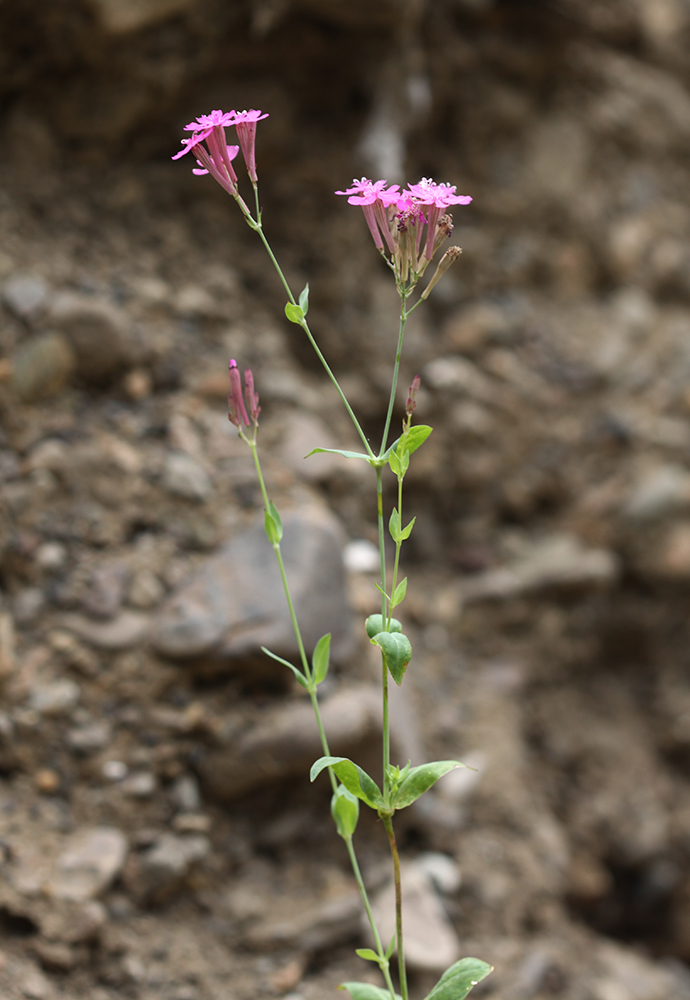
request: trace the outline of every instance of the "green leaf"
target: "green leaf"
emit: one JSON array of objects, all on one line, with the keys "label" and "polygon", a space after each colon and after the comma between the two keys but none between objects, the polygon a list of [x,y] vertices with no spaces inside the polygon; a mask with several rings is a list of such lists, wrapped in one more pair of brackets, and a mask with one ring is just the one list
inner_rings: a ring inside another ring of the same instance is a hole
[{"label": "green leaf", "polygon": [[347,458],[351,458],[362,459],[368,462],[370,461],[370,456],[364,453],[345,450],[324,448],[315,448],[304,457],[307,458],[318,453],[327,453],[340,455]]},{"label": "green leaf", "polygon": [[304,319],[304,313],[302,308],[298,305],[287,303],[285,307],[285,315],[290,322],[301,325]]},{"label": "green leaf", "polygon": [[396,944],[396,933],[394,933],[390,941],[385,953],[385,958],[390,959],[393,954],[395,950]]},{"label": "green leaf", "polygon": [[405,599],[407,584],[407,578],[405,577],[396,587],[392,599],[391,607],[397,607]]},{"label": "green leaf", "polygon": [[379,583],[374,583],[375,587],[386,599],[390,604],[390,602],[391,598],[381,586]]},{"label": "green leaf", "polygon": [[266,534],[271,544],[275,545],[279,544],[282,538],[283,534],[282,522],[279,514],[273,502],[269,501],[268,509],[265,512],[264,524]]},{"label": "green leaf", "polygon": [[[368,983],[348,982],[339,986],[338,989],[347,990],[350,994],[352,1000],[390,1000],[390,994],[388,990],[376,986]],[[396,994],[396,1000],[401,1000],[400,996]]]},{"label": "green leaf", "polygon": [[396,476],[404,475],[401,461],[396,451],[391,451],[388,460],[391,470]]},{"label": "green leaf", "polygon": [[400,538],[400,520],[397,508],[394,507],[391,513],[389,521],[389,531],[393,541],[397,543]]},{"label": "green leaf", "polygon": [[383,808],[384,803],[382,795],[375,782],[363,769],[347,758],[328,756],[323,756],[313,764],[310,773],[310,781],[314,781],[317,776],[327,767],[331,767],[336,775],[345,787],[355,796],[373,809]]},{"label": "green leaf", "polygon": [[309,292],[309,284],[307,283],[304,288],[299,297],[299,307],[301,308],[303,316],[306,316],[308,312]]},{"label": "green leaf", "polygon": [[461,767],[466,767],[461,762],[453,760],[447,760],[433,762],[412,768],[400,785],[393,804],[397,810],[407,807],[434,785],[436,781],[451,770]]},{"label": "green leaf", "polygon": [[416,520],[416,515],[402,531],[401,529],[399,537],[400,541],[403,541],[409,538],[413,528]]},{"label": "green leaf", "polygon": [[404,454],[410,455],[420,447],[426,440],[432,432],[433,428],[427,425],[416,425],[411,427],[407,433],[401,439],[402,446],[404,450]]},{"label": "green leaf", "polygon": [[463,1000],[475,985],[488,976],[493,969],[490,965],[476,958],[464,958],[452,965],[442,976],[424,1000]]},{"label": "green leaf", "polygon": [[264,653],[276,661],[288,667],[292,671],[300,685],[307,689],[309,688],[309,682],[302,672],[290,662],[273,653],[265,647],[260,647]]},{"label": "green leaf", "polygon": [[407,666],[411,658],[412,652],[410,641],[403,633],[381,632],[374,636],[370,641],[382,648],[383,659],[395,682],[400,686]]},{"label": "green leaf", "polygon": [[401,624],[396,618],[391,618],[388,628],[386,630],[386,619],[380,614],[373,614],[366,619],[365,627],[368,637],[372,639],[381,632],[399,633],[403,630]]},{"label": "green leaf", "polygon": [[314,679],[317,685],[321,683],[326,677],[329,669],[329,661],[331,634],[330,633],[321,637],[317,643],[312,658],[312,664]]},{"label": "green leaf", "polygon": [[355,951],[357,956],[367,961],[372,961],[378,963],[380,962],[380,959],[376,952],[369,948],[360,948]]},{"label": "green leaf", "polygon": [[344,839],[350,839],[356,830],[359,814],[359,801],[344,785],[339,784],[331,800],[331,813],[336,825],[338,834]]}]

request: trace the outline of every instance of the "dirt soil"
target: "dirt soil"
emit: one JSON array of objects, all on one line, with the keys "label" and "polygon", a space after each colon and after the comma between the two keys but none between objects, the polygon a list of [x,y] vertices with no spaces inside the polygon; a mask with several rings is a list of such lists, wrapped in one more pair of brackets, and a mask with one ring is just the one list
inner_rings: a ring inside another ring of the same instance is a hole
[{"label": "dirt soil", "polygon": [[[348,3],[329,0],[6,0],[0,6],[0,843],[0,994],[4,1000],[243,1000],[263,996],[321,1000],[346,979],[376,978],[352,950],[365,944],[345,851],[331,827],[326,784],[308,785],[309,736],[300,691],[243,650],[162,653],[151,638],[187,585],[240,537],[248,545],[262,506],[249,457],[226,420],[227,358],[253,367],[263,406],[261,436],[268,486],[284,511],[307,506],[344,549],[353,625],[325,693],[333,702],[344,745],[368,749],[379,725],[368,700],[375,671],[360,623],[377,605],[367,558],[376,537],[370,481],[343,460],[310,467],[301,457],[314,446],[354,440],[348,422],[301,333],[283,319],[283,295],[258,243],[222,190],[171,159],[187,120],[213,108],[262,107],[258,156],[265,228],[295,290],[310,282],[312,328],[373,439],[382,429],[396,330],[396,297],[360,213],[332,195],[354,176],[447,180],[475,200],[456,212],[454,239],[464,256],[410,323],[402,385],[422,373],[418,417],[436,428],[411,467],[408,511],[418,518],[405,560],[410,592],[401,616],[415,648],[397,711],[397,751],[403,760],[459,757],[476,767],[400,819],[401,850],[434,908],[436,939],[496,966],[476,993],[511,1000],[661,1000],[690,997],[690,207],[690,7],[686,0],[374,0]],[[380,826],[364,818],[358,838],[362,869],[374,895],[387,889],[386,843]],[[421,998],[438,975],[420,962],[412,974],[412,996]]]}]

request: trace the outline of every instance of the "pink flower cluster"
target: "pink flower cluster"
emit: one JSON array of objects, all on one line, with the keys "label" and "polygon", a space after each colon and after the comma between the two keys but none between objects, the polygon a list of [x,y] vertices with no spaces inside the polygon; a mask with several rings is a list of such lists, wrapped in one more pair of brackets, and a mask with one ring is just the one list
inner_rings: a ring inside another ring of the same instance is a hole
[{"label": "pink flower cluster", "polygon": [[[378,249],[383,251],[385,245],[398,262],[405,277],[408,267],[419,274],[431,259],[439,245],[452,232],[452,218],[446,211],[452,205],[468,205],[472,200],[471,196],[456,195],[456,187],[425,178],[401,192],[399,185],[388,186],[385,180],[372,181],[366,178],[354,180],[351,188],[334,193],[348,196],[348,203],[362,207],[370,232]],[[427,228],[423,251],[420,257],[424,224]]]},{"label": "pink flower cluster", "polygon": [[[269,116],[258,110],[224,112],[220,110],[214,110],[208,115],[201,115],[194,121],[185,126],[185,130],[193,133],[191,137],[182,139],[183,148],[171,158],[178,159],[193,150],[199,167],[193,170],[194,175],[211,174],[218,183],[234,197],[237,193],[237,177],[232,162],[241,150],[250,179],[255,186],[258,179],[256,170],[255,147],[256,128],[257,122]],[[232,126],[236,128],[239,145],[227,145],[225,129]]]},{"label": "pink flower cluster", "polygon": [[248,367],[244,372],[244,399],[242,389],[242,380],[236,362],[233,358],[229,363],[230,393],[228,397],[229,419],[240,431],[252,421],[256,428],[261,407],[259,405],[259,396],[254,387],[253,374]]}]

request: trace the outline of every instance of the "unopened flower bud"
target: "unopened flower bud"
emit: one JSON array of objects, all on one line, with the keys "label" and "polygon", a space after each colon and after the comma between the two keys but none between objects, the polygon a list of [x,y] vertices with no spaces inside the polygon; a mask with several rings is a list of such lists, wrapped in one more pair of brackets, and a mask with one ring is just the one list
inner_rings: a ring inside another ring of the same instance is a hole
[{"label": "unopened flower bud", "polygon": [[230,422],[240,429],[242,425],[249,426],[250,421],[246,410],[242,394],[242,387],[240,374],[234,359],[229,362],[230,392],[228,399],[228,403],[229,411],[228,415]]},{"label": "unopened flower bud", "polygon": [[437,224],[433,247],[433,256],[439,248],[443,242],[451,236],[453,229],[453,221],[451,213],[447,213],[440,218]]},{"label": "unopened flower bud", "polygon": [[461,248],[453,246],[448,249],[441,259],[431,280],[421,296],[421,299],[426,299],[438,281],[448,268],[458,259],[462,252]]},{"label": "unopened flower bud", "polygon": [[406,417],[410,418],[412,415],[416,407],[416,397],[421,384],[421,379],[419,375],[416,375],[413,380],[409,390],[405,408]]},{"label": "unopened flower bud", "polygon": [[259,396],[254,387],[253,375],[251,369],[247,368],[244,373],[245,389],[245,395],[248,411],[255,425],[258,425],[258,418],[261,408],[259,405]]}]

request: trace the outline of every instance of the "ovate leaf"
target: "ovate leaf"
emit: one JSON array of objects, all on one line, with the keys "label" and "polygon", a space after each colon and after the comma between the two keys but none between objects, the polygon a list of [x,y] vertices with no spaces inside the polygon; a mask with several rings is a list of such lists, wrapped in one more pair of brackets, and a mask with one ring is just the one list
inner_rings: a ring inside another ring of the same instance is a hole
[{"label": "ovate leaf", "polygon": [[378,955],[372,949],[368,948],[360,948],[355,951],[357,956],[367,961],[379,962],[380,960]]},{"label": "ovate leaf", "polygon": [[[381,632],[386,631],[386,619],[380,614],[373,614],[367,618],[365,627],[368,637],[372,639]],[[387,630],[391,633],[399,633],[403,630],[401,624],[396,618],[391,618],[389,626]]]},{"label": "ovate leaf", "polygon": [[392,599],[391,606],[394,607],[398,606],[404,599],[406,594],[407,578],[404,578],[396,587]]},{"label": "ovate leaf", "polygon": [[397,543],[400,537],[400,519],[397,508],[394,507],[391,513],[389,524],[389,530],[392,540]]},{"label": "ovate leaf", "polygon": [[359,801],[344,785],[339,784],[331,800],[331,813],[336,825],[338,834],[346,840],[352,837],[356,829],[359,816]]},{"label": "ovate leaf", "polygon": [[400,531],[400,541],[403,541],[409,538],[415,523],[417,517],[414,517],[405,528]]},{"label": "ovate leaf", "polygon": [[489,975],[492,970],[491,966],[477,958],[464,958],[452,965],[443,975],[424,1000],[464,1000],[473,987]]},{"label": "ovate leaf", "polygon": [[317,643],[312,658],[312,664],[314,679],[317,685],[321,683],[327,675],[329,667],[329,661],[331,634],[330,633],[321,637]]},{"label": "ovate leaf", "polygon": [[400,809],[407,807],[434,785],[436,781],[451,770],[465,766],[460,762],[451,760],[433,762],[412,768],[399,787],[394,803],[395,808]]},{"label": "ovate leaf", "polygon": [[403,437],[404,444],[402,445],[405,454],[409,455],[418,449],[426,440],[432,432],[433,428],[427,425],[416,425],[411,427],[409,431]]},{"label": "ovate leaf", "polygon": [[300,325],[304,318],[304,311],[300,306],[288,302],[285,307],[285,315],[290,322]]},{"label": "ovate leaf", "polygon": [[372,643],[377,645],[381,648],[384,662],[396,683],[400,685],[412,654],[412,648],[409,640],[402,632],[380,632],[371,639]]},{"label": "ovate leaf", "polygon": [[268,508],[265,512],[264,524],[266,534],[271,544],[275,545],[279,544],[282,538],[283,534],[282,522],[279,514],[273,502],[270,500]]},{"label": "ovate leaf", "polygon": [[308,311],[309,293],[309,284],[307,283],[304,288],[299,297],[299,307],[301,308],[303,316],[306,316]]},{"label": "ovate leaf", "polygon": [[317,760],[312,766],[310,773],[310,781],[314,781],[317,776],[327,767],[331,767],[336,775],[345,787],[355,796],[373,809],[383,808],[384,803],[382,795],[378,787],[371,777],[360,767],[347,758],[340,757],[324,756]]},{"label": "ovate leaf", "polygon": [[[367,983],[347,982],[337,988],[347,990],[353,1000],[390,1000],[390,994],[388,990]],[[396,994],[396,1000],[401,1000],[400,996]]]}]

